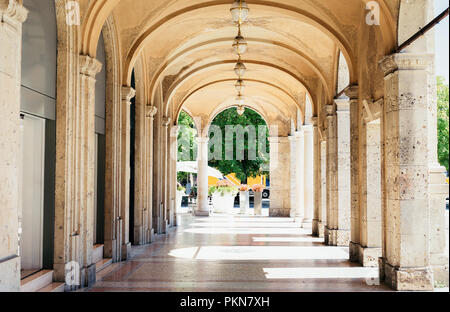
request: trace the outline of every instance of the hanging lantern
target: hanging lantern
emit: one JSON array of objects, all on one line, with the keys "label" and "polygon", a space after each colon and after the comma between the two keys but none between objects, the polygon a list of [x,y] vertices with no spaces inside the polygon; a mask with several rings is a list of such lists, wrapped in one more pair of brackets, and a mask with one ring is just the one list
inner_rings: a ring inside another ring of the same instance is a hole
[{"label": "hanging lantern", "polygon": [[243,80],[241,79],[239,79],[235,84],[236,92],[237,90],[238,94],[242,94],[243,93],[245,88],[245,84]]},{"label": "hanging lantern", "polygon": [[245,64],[240,61],[242,60],[239,60],[234,69],[237,76],[240,78],[244,76],[246,72],[246,68]]},{"label": "hanging lantern", "polygon": [[245,53],[247,50],[248,45],[247,42],[241,34],[239,33],[237,37],[235,39],[233,44],[233,48],[234,50],[239,56]]},{"label": "hanging lantern", "polygon": [[243,23],[247,22],[249,15],[249,8],[245,0],[236,0],[232,5],[231,9],[230,9],[233,20],[233,21],[239,25],[243,24]]}]

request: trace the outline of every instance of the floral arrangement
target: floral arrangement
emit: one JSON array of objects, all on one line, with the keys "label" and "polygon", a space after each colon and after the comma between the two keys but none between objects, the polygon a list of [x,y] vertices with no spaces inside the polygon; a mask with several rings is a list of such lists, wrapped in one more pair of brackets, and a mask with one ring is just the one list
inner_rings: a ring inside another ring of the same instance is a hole
[{"label": "floral arrangement", "polygon": [[230,193],[234,196],[236,196],[238,191],[237,187],[234,184],[227,180],[221,180],[217,182],[215,186],[210,187],[209,192],[210,196],[211,195],[215,193],[220,193],[221,196],[225,196],[226,193]]},{"label": "floral arrangement", "polygon": [[246,192],[250,190],[250,186],[249,185],[241,184],[239,187],[239,191],[244,192]]},{"label": "floral arrangement", "polygon": [[263,185],[259,184],[256,184],[252,186],[251,189],[255,192],[263,192],[265,188]]}]

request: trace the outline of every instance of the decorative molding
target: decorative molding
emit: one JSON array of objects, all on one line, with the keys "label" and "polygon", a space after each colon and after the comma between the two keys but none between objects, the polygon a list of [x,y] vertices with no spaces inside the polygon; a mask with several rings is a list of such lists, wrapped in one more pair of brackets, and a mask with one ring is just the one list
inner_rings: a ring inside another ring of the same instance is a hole
[{"label": "decorative molding", "polygon": [[80,72],[81,74],[91,78],[95,78],[96,75],[101,71],[102,67],[102,63],[98,61],[98,60],[87,55],[80,55],[79,58]]},{"label": "decorative molding", "polygon": [[19,3],[15,0],[9,0],[7,6],[6,5],[6,1],[8,0],[4,0],[0,1],[0,21],[3,21],[5,16],[13,20],[18,23],[22,24],[27,19],[29,11],[21,4]]},{"label": "decorative molding", "polygon": [[146,117],[149,118],[155,118],[153,117],[157,114],[158,110],[156,106],[147,106],[146,109]]},{"label": "decorative molding", "polygon": [[351,85],[344,89],[344,94],[352,101],[358,100],[359,96],[359,86],[357,85]]},{"label": "decorative molding", "polygon": [[168,117],[163,117],[162,124],[163,122],[163,126],[167,127],[171,124],[172,118]]},{"label": "decorative molding", "polygon": [[351,101],[347,99],[335,99],[336,108],[336,112],[349,112],[350,108],[350,105]]},{"label": "decorative molding", "polygon": [[122,100],[126,102],[127,104],[131,104],[131,100],[134,96],[135,98],[136,92],[134,88],[127,86],[123,86],[122,89]]},{"label": "decorative molding", "polygon": [[332,117],[336,115],[336,109],[334,105],[332,104],[330,104],[325,106],[325,112],[327,117]]},{"label": "decorative molding", "polygon": [[363,99],[363,104],[364,110],[363,117],[366,123],[373,121],[380,118],[381,116],[382,111],[384,103],[384,98],[380,98],[380,99],[374,102],[372,99],[364,100]]},{"label": "decorative molding", "polygon": [[435,54],[423,54],[401,53],[397,53],[384,57],[379,63],[380,69],[384,72],[385,77],[393,73],[398,70],[430,70],[434,62]]},{"label": "decorative molding", "polygon": [[318,127],[319,122],[319,118],[317,116],[313,116],[311,119],[311,120],[313,127]]}]

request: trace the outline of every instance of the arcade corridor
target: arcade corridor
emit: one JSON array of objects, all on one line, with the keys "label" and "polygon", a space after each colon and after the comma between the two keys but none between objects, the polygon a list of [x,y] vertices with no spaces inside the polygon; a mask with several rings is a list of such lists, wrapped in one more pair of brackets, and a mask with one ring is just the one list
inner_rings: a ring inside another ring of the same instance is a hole
[{"label": "arcade corridor", "polygon": [[183,291],[189,292],[198,291],[206,292],[213,291],[225,292],[268,291],[284,292],[313,291],[389,291],[387,286],[369,286],[378,276],[378,268],[365,268],[349,262],[348,247],[325,247],[322,238],[312,238],[311,232],[297,227],[292,219],[278,218],[231,216],[214,216],[207,218],[195,217],[181,214],[179,227],[171,230],[169,235],[159,237],[152,245],[132,247],[132,257],[128,262],[116,263],[97,274],[97,283],[90,289],[82,290],[95,292],[110,291]]}]

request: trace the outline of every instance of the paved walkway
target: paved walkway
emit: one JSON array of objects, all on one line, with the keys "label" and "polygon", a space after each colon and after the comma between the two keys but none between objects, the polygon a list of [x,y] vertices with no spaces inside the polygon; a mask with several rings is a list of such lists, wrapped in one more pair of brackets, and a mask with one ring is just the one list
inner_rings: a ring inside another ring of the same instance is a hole
[{"label": "paved walkway", "polygon": [[390,289],[384,286],[371,286],[377,281],[378,273],[377,268],[362,268],[348,261],[348,248],[340,247],[328,247],[323,244],[323,239],[313,238],[311,232],[297,228],[292,219],[259,217],[229,216],[215,216],[207,218],[196,218],[189,215],[180,215],[180,226],[173,230],[165,237],[158,237],[153,244],[146,246],[137,246],[132,248],[132,259],[126,262],[114,264],[98,274],[96,283],[90,291],[199,291],[203,292],[254,291],[296,292],[311,291],[385,291]]}]

